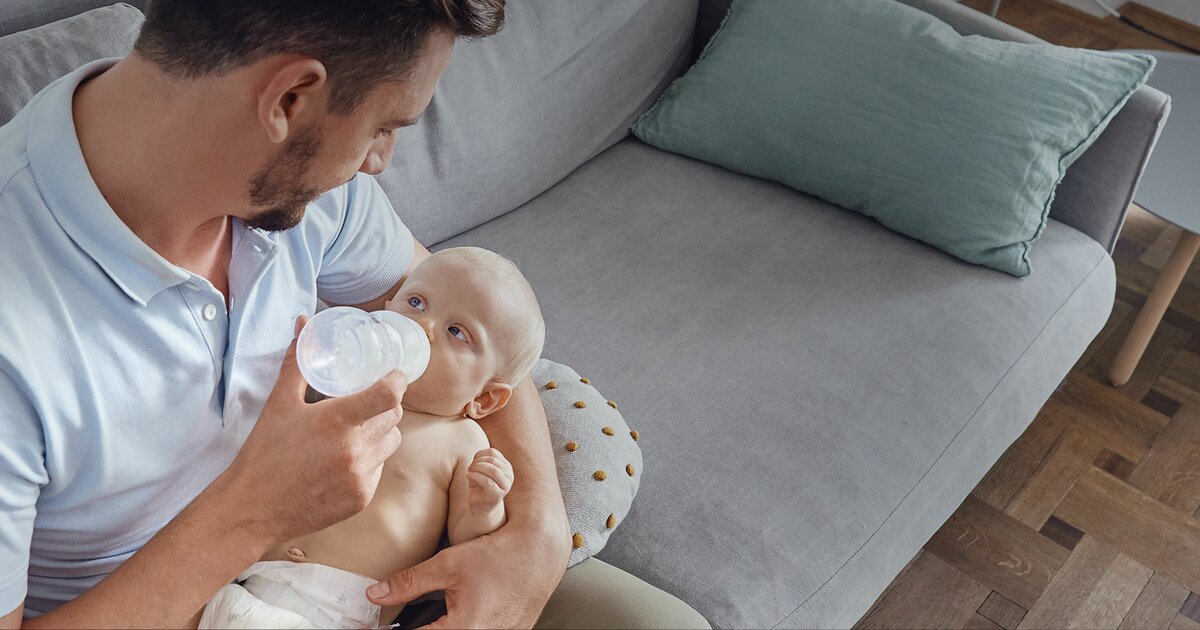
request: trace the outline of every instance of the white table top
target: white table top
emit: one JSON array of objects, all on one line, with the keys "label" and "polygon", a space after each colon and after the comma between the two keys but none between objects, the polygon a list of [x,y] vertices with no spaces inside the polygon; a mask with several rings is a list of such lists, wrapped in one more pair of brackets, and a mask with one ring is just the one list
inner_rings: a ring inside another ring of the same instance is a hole
[{"label": "white table top", "polygon": [[1151,54],[1159,60],[1148,84],[1172,96],[1171,111],[1139,186],[1134,200],[1137,204],[1168,221],[1194,233],[1200,234],[1200,55],[1152,50],[1123,51]]}]

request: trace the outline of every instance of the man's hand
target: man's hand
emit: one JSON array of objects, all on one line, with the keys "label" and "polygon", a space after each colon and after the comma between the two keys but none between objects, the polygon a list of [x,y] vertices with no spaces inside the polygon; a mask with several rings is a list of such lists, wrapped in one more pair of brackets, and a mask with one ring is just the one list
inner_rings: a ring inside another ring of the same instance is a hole
[{"label": "man's hand", "polygon": [[503,503],[504,498],[511,490],[514,478],[512,466],[500,451],[494,448],[490,448],[478,451],[467,469],[468,488],[468,506],[471,513],[477,515],[487,514]]},{"label": "man's hand", "polygon": [[[362,511],[372,499],[381,477],[383,462],[397,450],[402,440],[397,424],[402,419],[401,401],[407,385],[403,373],[397,369],[364,392],[309,404],[304,402],[306,383],[298,369],[295,337],[285,356],[276,383],[254,427],[231,466],[224,474],[248,511],[249,524],[278,543],[321,529]],[[296,337],[308,319],[302,316],[296,325]]]},{"label": "man's hand", "polygon": [[565,558],[560,552],[558,543],[543,534],[531,536],[528,530],[509,523],[495,532],[444,549],[432,558],[367,589],[369,599],[380,606],[403,605],[428,592],[445,590],[447,613],[425,628],[529,628],[533,626],[562,575],[561,571],[545,571],[546,564],[565,566]]}]

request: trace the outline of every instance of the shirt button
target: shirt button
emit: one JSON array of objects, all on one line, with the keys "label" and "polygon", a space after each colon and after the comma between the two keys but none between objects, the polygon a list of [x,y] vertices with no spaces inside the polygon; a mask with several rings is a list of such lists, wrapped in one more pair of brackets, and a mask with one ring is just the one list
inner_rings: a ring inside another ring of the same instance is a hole
[{"label": "shirt button", "polygon": [[207,304],[203,309],[202,314],[204,319],[210,321],[214,319],[218,310],[214,304]]}]

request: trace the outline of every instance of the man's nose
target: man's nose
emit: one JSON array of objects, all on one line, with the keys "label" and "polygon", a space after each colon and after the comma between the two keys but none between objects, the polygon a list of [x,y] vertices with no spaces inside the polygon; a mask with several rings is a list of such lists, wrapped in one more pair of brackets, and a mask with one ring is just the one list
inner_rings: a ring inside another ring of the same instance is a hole
[{"label": "man's nose", "polygon": [[395,145],[395,134],[382,137],[370,148],[365,159],[360,167],[359,171],[372,175],[377,175],[383,172],[390,161]]}]

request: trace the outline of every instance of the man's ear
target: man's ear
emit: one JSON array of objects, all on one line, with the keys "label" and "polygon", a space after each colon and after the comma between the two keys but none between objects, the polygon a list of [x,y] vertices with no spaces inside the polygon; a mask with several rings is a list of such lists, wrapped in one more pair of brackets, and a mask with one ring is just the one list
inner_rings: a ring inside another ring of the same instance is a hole
[{"label": "man's ear", "polygon": [[276,67],[258,93],[257,113],[270,141],[277,144],[283,142],[296,128],[297,121],[303,117],[313,120],[324,110],[328,91],[326,68],[319,60],[309,58],[293,61]]},{"label": "man's ear", "polygon": [[466,415],[472,419],[479,420],[502,408],[507,404],[511,397],[513,386],[508,384],[499,382],[491,382],[486,385],[482,393],[467,405]]}]

